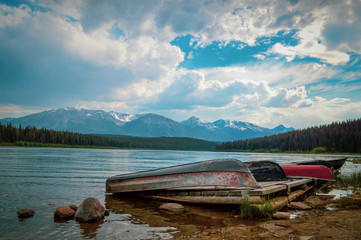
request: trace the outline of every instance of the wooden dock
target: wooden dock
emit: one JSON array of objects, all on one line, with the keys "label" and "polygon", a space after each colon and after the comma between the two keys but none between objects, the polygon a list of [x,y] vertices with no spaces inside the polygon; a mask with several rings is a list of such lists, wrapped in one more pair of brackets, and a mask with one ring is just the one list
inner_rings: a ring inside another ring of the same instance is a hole
[{"label": "wooden dock", "polygon": [[190,188],[178,188],[140,194],[144,197],[165,201],[170,201],[187,203],[200,204],[237,205],[241,205],[246,203],[251,205],[262,211],[267,205],[272,207],[272,209],[277,210],[306,193],[310,190],[318,187],[323,181],[310,179],[297,179],[299,180],[294,180],[271,182],[260,182],[260,188],[239,187],[229,186],[206,186]]}]

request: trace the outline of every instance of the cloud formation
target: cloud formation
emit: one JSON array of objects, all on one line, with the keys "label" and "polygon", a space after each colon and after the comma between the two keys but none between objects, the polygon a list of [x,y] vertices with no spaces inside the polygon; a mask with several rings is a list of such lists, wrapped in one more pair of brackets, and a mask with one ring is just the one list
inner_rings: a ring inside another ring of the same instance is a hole
[{"label": "cloud formation", "polygon": [[[222,118],[229,118],[252,122],[269,127],[282,123],[289,126],[300,127],[361,116],[353,108],[360,108],[361,29],[359,25],[361,18],[361,1],[353,1],[266,1],[163,1],[143,0],[127,1],[123,0],[107,2],[78,0],[48,1],[26,1],[0,2],[0,103],[2,116],[18,116],[23,108],[25,114],[32,111],[67,106],[79,106],[91,109],[98,108],[123,112],[157,112],[180,121],[193,114],[210,121]],[[301,122],[300,116],[306,119]]]}]

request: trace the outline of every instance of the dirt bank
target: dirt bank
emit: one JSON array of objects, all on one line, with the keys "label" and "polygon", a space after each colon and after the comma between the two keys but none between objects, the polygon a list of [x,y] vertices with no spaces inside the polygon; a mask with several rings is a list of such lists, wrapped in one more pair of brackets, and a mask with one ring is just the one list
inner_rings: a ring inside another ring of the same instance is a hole
[{"label": "dirt bank", "polygon": [[[330,239],[338,240],[342,239],[357,240],[361,239],[361,208],[350,208],[342,206],[338,206],[338,208],[332,211],[324,209],[314,209],[306,211],[299,217],[289,220],[267,220],[254,226],[250,226],[240,225],[235,227],[231,227],[212,229],[207,230],[199,234],[190,237],[180,236],[177,239],[246,239],[296,239],[315,239],[320,240],[325,239],[329,240]],[[333,203],[333,205],[340,205],[340,201]]]}]

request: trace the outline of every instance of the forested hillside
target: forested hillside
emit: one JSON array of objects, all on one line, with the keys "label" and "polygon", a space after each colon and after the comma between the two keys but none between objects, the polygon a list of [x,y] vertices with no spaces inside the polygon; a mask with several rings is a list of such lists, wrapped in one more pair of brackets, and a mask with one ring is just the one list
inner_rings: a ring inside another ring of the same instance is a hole
[{"label": "forested hillside", "polygon": [[174,150],[206,150],[211,151],[215,149],[216,143],[192,138],[177,138],[169,137],[149,138],[118,136],[105,136],[82,134],[64,131],[57,131],[49,130],[44,128],[40,129],[28,126],[24,128],[21,125],[17,128],[9,124],[4,125],[0,124],[0,143],[6,143],[17,146],[40,146],[38,145],[28,143],[55,144],[69,146],[82,146],[105,147],[110,147],[126,149],[150,149],[167,150],[165,149]]},{"label": "forested hillside", "polygon": [[328,125],[324,125],[317,127],[311,127],[306,129],[293,131],[281,134],[266,137],[244,140],[230,142],[226,142],[217,146],[217,150],[224,151],[222,150],[231,151],[253,151],[257,150],[262,151],[268,151],[283,152],[287,151],[296,152],[312,152],[316,153],[321,152],[357,153],[361,153],[361,119],[356,120],[351,120],[340,122],[336,122]]}]

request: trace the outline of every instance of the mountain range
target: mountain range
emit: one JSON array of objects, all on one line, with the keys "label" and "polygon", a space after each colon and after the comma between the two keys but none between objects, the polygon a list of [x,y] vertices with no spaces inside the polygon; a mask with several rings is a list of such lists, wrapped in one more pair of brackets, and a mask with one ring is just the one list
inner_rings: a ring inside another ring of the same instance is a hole
[{"label": "mountain range", "polygon": [[251,123],[231,120],[219,120],[212,122],[206,122],[194,116],[184,121],[178,122],[160,115],[151,113],[145,114],[131,114],[112,112],[114,111],[107,112],[100,110],[90,110],[70,107],[45,111],[17,118],[8,118],[0,119],[1,124],[11,123],[17,127],[20,123],[23,127],[28,126],[35,126],[38,128],[43,128],[62,131],[67,131],[90,134],[108,134],[147,137],[189,137],[219,142],[231,141],[245,139],[260,137],[282,133],[295,130],[292,128],[286,128],[282,124],[272,129],[261,127]]}]

